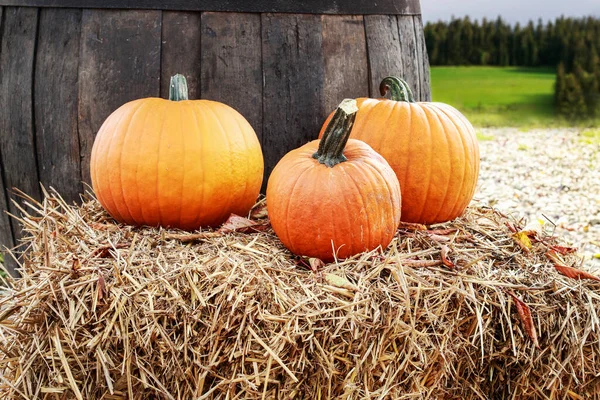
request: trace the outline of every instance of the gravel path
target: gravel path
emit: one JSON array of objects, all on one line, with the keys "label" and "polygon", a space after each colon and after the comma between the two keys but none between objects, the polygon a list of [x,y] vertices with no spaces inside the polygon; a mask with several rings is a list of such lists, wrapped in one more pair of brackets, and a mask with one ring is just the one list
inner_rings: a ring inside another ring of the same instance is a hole
[{"label": "gravel path", "polygon": [[584,256],[585,264],[600,268],[600,238],[600,143],[597,139],[591,142],[580,135],[579,130],[569,129],[555,129],[533,130],[525,132],[510,128],[479,129],[481,157],[481,170],[475,199],[483,204],[492,205],[503,213],[525,218],[528,222],[537,219],[547,222],[545,226],[553,229],[552,223],[556,225],[555,234],[561,237],[568,243],[579,248]]}]

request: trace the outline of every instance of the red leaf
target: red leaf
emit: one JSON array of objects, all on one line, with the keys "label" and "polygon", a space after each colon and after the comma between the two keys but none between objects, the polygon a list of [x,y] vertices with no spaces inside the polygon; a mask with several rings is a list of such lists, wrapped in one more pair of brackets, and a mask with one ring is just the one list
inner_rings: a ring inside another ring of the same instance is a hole
[{"label": "red leaf", "polygon": [[580,279],[587,279],[594,280],[600,282],[600,278],[587,272],[571,267],[564,265],[554,264],[555,269],[561,274],[570,278],[582,280]]},{"label": "red leaf", "polygon": [[593,275],[589,273],[566,265],[559,256],[555,250],[550,250],[546,252],[546,256],[552,261],[556,270],[561,274],[567,277],[574,279],[588,279],[600,282],[600,277]]},{"label": "red leaf", "polygon": [[533,342],[536,347],[540,348],[537,335],[531,311],[528,305],[518,298],[516,295],[509,291],[506,292],[511,296],[515,303],[519,316],[527,334]]},{"label": "red leaf", "polygon": [[234,214],[231,214],[227,221],[222,225],[219,231],[223,233],[238,232],[246,233],[249,231],[255,231],[251,228],[257,227],[258,223],[254,221],[248,219]]},{"label": "red leaf", "polygon": [[573,247],[557,246],[550,246],[550,249],[560,254],[564,255],[576,252],[578,249]]},{"label": "red leaf", "polygon": [[441,258],[444,265],[450,268],[455,268],[455,264],[447,257],[450,250],[448,246],[444,245],[443,245],[441,249]]}]

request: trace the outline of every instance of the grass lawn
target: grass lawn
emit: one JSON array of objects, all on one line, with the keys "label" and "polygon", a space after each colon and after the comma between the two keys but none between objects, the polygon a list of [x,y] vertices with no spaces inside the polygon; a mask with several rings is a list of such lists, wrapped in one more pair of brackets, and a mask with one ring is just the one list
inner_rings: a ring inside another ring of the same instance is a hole
[{"label": "grass lawn", "polygon": [[510,126],[525,127],[565,125],[570,124],[554,116],[553,103],[555,72],[554,68],[492,67],[431,67],[431,79],[433,100],[446,103],[452,105],[464,113],[475,126]]}]

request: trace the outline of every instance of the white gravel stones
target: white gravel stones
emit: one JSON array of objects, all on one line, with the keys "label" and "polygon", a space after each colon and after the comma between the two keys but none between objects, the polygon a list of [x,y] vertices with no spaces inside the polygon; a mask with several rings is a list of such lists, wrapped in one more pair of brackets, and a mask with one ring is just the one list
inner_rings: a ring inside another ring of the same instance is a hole
[{"label": "white gravel stones", "polygon": [[525,131],[513,128],[478,129],[481,157],[481,169],[475,200],[484,205],[490,205],[502,212],[518,219],[523,217],[527,222],[537,219],[545,222],[546,230],[553,231],[568,244],[578,247],[583,255],[586,264],[600,268],[600,245],[600,141],[597,137],[592,140],[582,136],[580,129],[540,129]]}]

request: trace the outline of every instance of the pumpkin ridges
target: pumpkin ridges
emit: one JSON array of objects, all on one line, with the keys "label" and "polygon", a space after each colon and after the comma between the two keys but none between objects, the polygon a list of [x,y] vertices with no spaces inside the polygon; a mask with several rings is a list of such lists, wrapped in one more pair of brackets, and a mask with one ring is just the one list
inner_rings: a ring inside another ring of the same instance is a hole
[{"label": "pumpkin ridges", "polygon": [[[461,213],[461,212],[469,203],[465,204],[465,198],[463,198],[465,190],[465,186],[469,183],[470,179],[469,168],[469,158],[467,154],[467,149],[469,146],[465,142],[465,138],[458,126],[456,125],[455,115],[450,115],[436,103],[431,103],[429,106],[434,108],[445,115],[455,131],[457,136],[460,140],[462,155],[461,163],[460,164],[464,166],[462,175],[461,176],[460,185],[456,185],[456,197],[452,207],[449,207],[450,211],[448,215],[453,218]],[[472,196],[472,192],[468,197],[470,199]]]},{"label": "pumpkin ridges", "polygon": [[[132,135],[132,131],[131,127],[134,123],[137,123],[137,118],[145,119],[144,111],[152,104],[148,102],[144,102],[132,113],[124,135],[118,136],[121,140],[119,154],[115,161],[115,171],[118,171],[118,185],[120,190],[117,191],[120,196],[117,200],[117,204],[122,203],[128,217],[125,217],[121,211],[121,215],[124,216],[124,220],[131,224],[137,224],[138,222],[133,216],[130,205],[130,201],[129,197],[126,193],[127,186],[124,182],[123,171],[121,167],[124,153],[124,148],[128,137]],[[114,185],[113,181],[112,185]]]},{"label": "pumpkin ridges", "polygon": [[[121,192],[121,197],[123,192],[114,187],[115,183],[112,174],[108,174],[106,186],[110,196],[109,195],[111,204],[110,207],[120,220],[123,220],[128,222],[132,219],[126,217],[122,209],[118,204],[119,202],[117,196],[119,194],[114,192]],[[123,118],[120,119],[116,126],[117,131],[121,131],[121,125],[125,123],[124,118],[128,118],[126,125],[129,126],[134,117],[142,107],[144,103],[140,101],[137,101],[132,104],[130,103],[127,107],[136,105],[136,107],[133,112],[124,113]],[[113,134],[111,134],[107,144],[107,148],[105,152],[105,159],[104,163],[110,163],[109,158],[112,154],[112,149],[120,139]],[[115,169],[113,169],[114,174]],[[120,172],[119,177],[120,179]]]},{"label": "pumpkin ridges", "polygon": [[[311,170],[307,167],[303,172],[298,175],[296,180],[294,183],[290,192],[290,196],[286,204],[285,213],[284,215],[286,216],[290,215],[290,208],[292,201],[297,197],[294,197],[294,193],[297,189],[298,185],[303,179],[305,174]],[[289,229],[289,225],[286,220],[285,227],[285,234],[287,239],[287,243],[291,242]],[[289,175],[288,171],[285,171],[285,175]],[[291,169],[291,165],[289,169],[287,170]],[[302,163],[297,163],[300,164]]]},{"label": "pumpkin ridges", "polygon": [[[445,140],[444,148],[448,149],[448,158],[439,163],[437,167],[431,161],[432,168],[429,170],[433,172],[434,179],[429,182],[428,192],[424,200],[424,205],[431,202],[433,198],[438,205],[438,210],[429,209],[421,211],[420,219],[425,219],[423,214],[426,213],[428,220],[435,221],[440,213],[444,210],[444,206],[449,196],[457,192],[453,190],[454,185],[450,178],[452,175],[452,169],[453,165],[451,152],[452,146],[447,134],[440,134],[440,127],[447,133],[447,127],[438,114],[434,112],[425,104],[421,104],[422,109],[426,115],[430,132],[437,132],[436,137],[432,141],[432,146],[442,144],[437,141],[441,139]],[[435,172],[440,169],[444,170],[447,166],[450,172],[441,175],[446,177],[445,182],[439,182],[435,177],[441,176]],[[436,154],[436,158],[439,162],[439,157],[443,154]],[[430,152],[433,154],[433,147]],[[438,194],[442,192],[442,197]],[[434,194],[432,195],[432,188]]]}]

